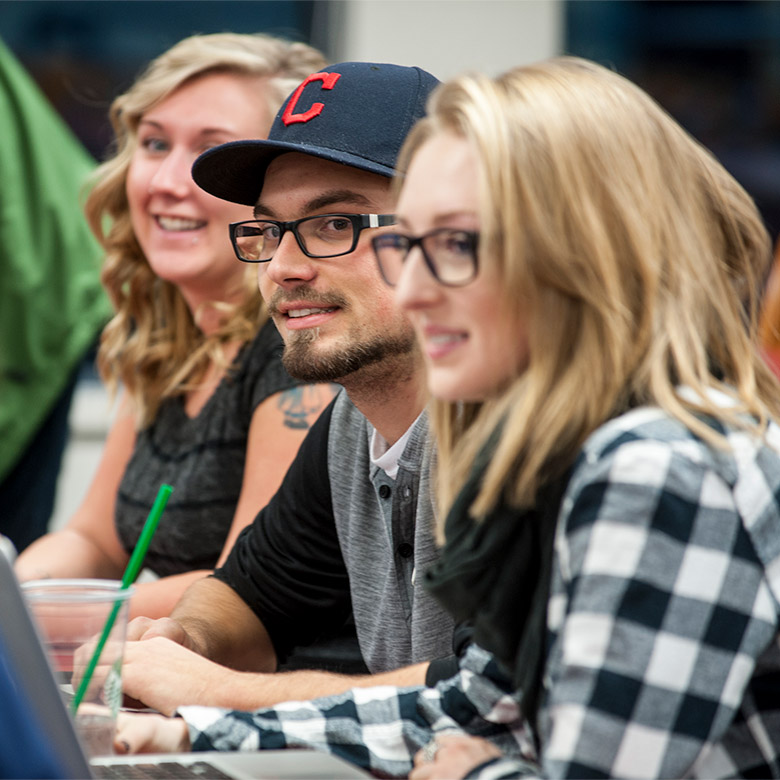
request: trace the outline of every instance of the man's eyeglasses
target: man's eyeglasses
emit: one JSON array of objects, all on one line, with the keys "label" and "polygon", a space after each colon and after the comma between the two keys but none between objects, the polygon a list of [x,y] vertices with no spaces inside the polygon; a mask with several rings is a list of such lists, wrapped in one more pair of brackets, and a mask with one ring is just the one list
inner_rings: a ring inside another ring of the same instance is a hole
[{"label": "man's eyeglasses", "polygon": [[401,276],[403,266],[410,252],[415,246],[419,246],[426,265],[436,280],[446,286],[462,286],[476,278],[478,267],[477,251],[479,240],[479,233],[472,231],[457,230],[448,228],[439,228],[418,237],[409,236],[398,233],[386,233],[372,238],[372,244],[382,277],[389,286],[396,286]]},{"label": "man's eyeglasses", "polygon": [[264,220],[253,220],[231,223],[229,227],[232,245],[239,260],[254,263],[270,262],[285,233],[291,230],[303,254],[312,258],[329,258],[350,254],[357,245],[361,231],[367,228],[376,228],[395,224],[395,214],[323,214],[290,221]]}]

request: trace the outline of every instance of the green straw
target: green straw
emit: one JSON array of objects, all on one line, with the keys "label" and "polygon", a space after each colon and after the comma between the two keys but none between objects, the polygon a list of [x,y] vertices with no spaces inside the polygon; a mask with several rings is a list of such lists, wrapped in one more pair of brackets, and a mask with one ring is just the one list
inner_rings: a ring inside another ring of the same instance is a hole
[{"label": "green straw", "polygon": [[[125,590],[130,587],[138,575],[153,535],[161,517],[168,499],[173,489],[170,485],[162,484],[148,516],[138,542],[134,549],[123,576],[120,590]],[[123,603],[123,599],[117,599],[103,629],[102,633],[74,697],[71,702],[71,712],[75,714],[85,694],[109,635],[112,629],[119,611]]]}]

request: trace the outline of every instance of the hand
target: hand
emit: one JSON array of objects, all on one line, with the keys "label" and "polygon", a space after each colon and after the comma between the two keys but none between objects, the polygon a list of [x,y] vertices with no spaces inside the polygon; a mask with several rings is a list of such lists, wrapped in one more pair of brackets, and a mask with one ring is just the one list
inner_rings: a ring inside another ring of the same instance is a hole
[{"label": "hand", "polygon": [[161,753],[186,752],[190,750],[189,732],[186,722],[180,718],[171,718],[154,714],[140,714],[120,712],[117,719],[114,746],[115,752],[119,754],[134,753]]},{"label": "hand", "polygon": [[122,687],[124,693],[147,706],[162,713],[170,715],[181,705],[220,705],[215,699],[216,691],[229,696],[230,682],[241,673],[219,665],[168,639],[159,636],[141,641],[131,641],[126,644],[122,672]]},{"label": "hand", "polygon": [[127,634],[127,641],[133,641],[149,639],[156,637],[164,637],[191,650],[196,649],[188,634],[178,622],[170,618],[153,619],[146,617],[137,617],[128,623]]},{"label": "hand", "polygon": [[[118,705],[119,689],[119,678],[117,674],[123,651],[123,643],[115,639],[108,639],[102,647],[99,658],[95,660],[93,657],[98,645],[99,637],[96,636],[75,649],[73,653],[71,682],[75,694],[81,693],[83,697],[80,701],[84,702],[93,701],[102,701],[110,706],[115,706],[114,702]],[[87,687],[82,691],[83,676],[94,662]]]},{"label": "hand", "polygon": [[414,768],[409,776],[409,780],[451,780],[464,777],[471,769],[492,758],[502,756],[501,751],[494,745],[484,739],[467,736],[443,736],[436,737],[437,750],[432,761],[424,754],[424,750],[418,751],[414,759]]}]

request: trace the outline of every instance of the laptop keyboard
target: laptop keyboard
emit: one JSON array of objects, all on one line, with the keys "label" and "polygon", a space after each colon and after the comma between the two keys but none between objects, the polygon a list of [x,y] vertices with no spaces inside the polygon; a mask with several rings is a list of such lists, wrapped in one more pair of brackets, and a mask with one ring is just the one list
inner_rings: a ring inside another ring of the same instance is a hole
[{"label": "laptop keyboard", "polygon": [[184,764],[177,762],[160,762],[146,764],[138,763],[99,765],[91,767],[95,777],[101,780],[143,780],[147,778],[151,780],[175,780],[191,778],[200,778],[206,780],[230,780],[231,777],[207,762],[195,762]]}]

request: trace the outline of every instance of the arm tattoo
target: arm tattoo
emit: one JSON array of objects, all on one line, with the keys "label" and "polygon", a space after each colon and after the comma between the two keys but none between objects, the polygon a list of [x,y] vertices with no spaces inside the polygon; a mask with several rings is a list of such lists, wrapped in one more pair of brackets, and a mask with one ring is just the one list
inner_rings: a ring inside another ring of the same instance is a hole
[{"label": "arm tattoo", "polygon": [[282,392],[277,401],[277,407],[284,413],[284,426],[298,430],[308,430],[319,415],[323,408],[323,401],[319,386],[302,385]]}]

